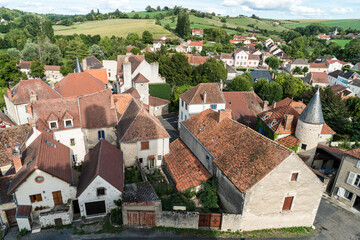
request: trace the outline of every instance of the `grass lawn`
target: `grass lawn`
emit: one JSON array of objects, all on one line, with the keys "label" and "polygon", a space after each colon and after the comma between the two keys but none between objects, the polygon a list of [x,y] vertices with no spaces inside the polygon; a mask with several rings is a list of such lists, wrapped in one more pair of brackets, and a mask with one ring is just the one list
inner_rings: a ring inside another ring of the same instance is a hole
[{"label": "grass lawn", "polygon": [[71,26],[67,26],[57,25],[53,26],[55,35],[66,35],[79,34],[94,35],[98,34],[103,37],[108,36],[110,37],[114,35],[120,37],[126,37],[130,33],[136,33],[140,36],[142,35],[143,31],[148,30],[153,34],[155,39],[160,37],[164,35],[175,37],[172,33],[160,26],[155,24],[155,20],[151,19],[111,19],[107,20],[93,21],[89,21],[82,23],[78,23]]},{"label": "grass lawn", "polygon": [[298,22],[299,23],[295,23],[285,24],[284,26],[292,28],[299,27],[305,27],[310,24],[313,23],[321,23],[327,26],[332,27],[341,27],[345,29],[350,28],[356,29],[360,30],[360,19],[348,19],[328,20],[312,20],[306,19],[308,20],[293,20]]},{"label": "grass lawn", "polygon": [[171,96],[171,88],[170,84],[150,84],[149,87],[150,92],[150,96],[158,97],[164,99],[170,100]]},{"label": "grass lawn", "polygon": [[334,39],[336,40],[331,40],[337,43],[342,47],[344,48],[346,44],[350,42],[352,40],[344,39]]}]

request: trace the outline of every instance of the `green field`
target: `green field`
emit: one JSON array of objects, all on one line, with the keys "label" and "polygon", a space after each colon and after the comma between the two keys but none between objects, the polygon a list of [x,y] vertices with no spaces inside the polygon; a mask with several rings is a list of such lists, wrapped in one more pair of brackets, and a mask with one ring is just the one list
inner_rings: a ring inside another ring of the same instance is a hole
[{"label": "green field", "polygon": [[285,24],[284,26],[292,28],[299,27],[305,27],[310,24],[313,23],[321,23],[327,26],[332,27],[341,27],[345,29],[350,28],[356,29],[360,30],[360,19],[348,19],[328,20],[311,20],[313,21],[306,19],[308,20],[293,20],[298,22],[297,23],[291,22],[289,24]]},{"label": "green field", "polygon": [[334,39],[336,40],[331,40],[337,43],[344,48],[346,44],[350,42],[352,40],[344,39]]},{"label": "green field", "polygon": [[148,30],[154,35],[154,39],[157,39],[164,35],[170,37],[174,37],[174,34],[173,34],[162,27],[158,25],[156,25],[154,19],[109,19],[111,20],[89,21],[70,26],[54,25],[54,33],[57,35],[85,34],[95,35],[98,34],[101,36],[109,36],[109,37],[114,35],[120,37],[126,37],[130,33],[137,33],[140,37],[144,30]]}]

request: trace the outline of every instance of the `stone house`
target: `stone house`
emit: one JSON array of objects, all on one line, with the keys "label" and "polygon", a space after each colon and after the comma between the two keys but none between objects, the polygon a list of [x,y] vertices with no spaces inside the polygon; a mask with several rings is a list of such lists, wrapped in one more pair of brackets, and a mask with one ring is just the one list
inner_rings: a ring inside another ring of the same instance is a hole
[{"label": "stone house", "polygon": [[332,72],[329,72],[328,75],[328,81],[330,86],[336,85],[336,84],[338,77],[342,71],[340,70],[336,70]]},{"label": "stone house", "polygon": [[357,210],[360,211],[360,148],[356,148],[351,150],[346,151],[342,159],[340,167],[337,173],[335,182],[332,191],[332,197],[337,199],[344,204]]},{"label": "stone house", "polygon": [[145,109],[141,107],[137,100],[132,99],[120,119],[117,125],[117,138],[124,157],[124,163],[125,167],[135,166],[137,161],[140,165],[140,166],[149,169],[161,167],[163,158],[169,151],[169,135],[157,118],[149,114]]},{"label": "stone house", "polygon": [[169,114],[168,106],[169,106],[170,101],[163,99],[157,97],[149,96],[149,113],[155,116],[160,116],[164,115]]},{"label": "stone house", "polygon": [[[293,151],[257,133],[251,129],[231,119],[231,111],[227,110],[216,111],[209,109],[181,123],[180,138],[206,169],[216,180],[218,196],[226,213],[239,214],[239,220],[233,223],[242,231],[248,231],[260,229],[305,226],[312,227],[324,188],[324,186],[316,176]],[[183,162],[177,164],[185,164],[183,159],[178,159]]]},{"label": "stone house", "polygon": [[[60,71],[60,66],[54,65],[44,65],[45,73],[44,71],[45,76],[44,80],[46,80],[50,81],[51,85],[53,85],[57,82],[61,80],[63,77],[63,76]],[[30,78],[30,69],[31,61],[24,61],[20,60],[18,67],[19,67],[21,72],[23,72],[28,76],[26,77]]]},{"label": "stone house", "polygon": [[15,125],[9,117],[4,113],[0,110],[0,128],[6,128],[10,127],[15,126]]},{"label": "stone house", "polygon": [[155,51],[156,51],[161,49],[161,46],[165,46],[165,41],[155,41],[153,42],[153,46],[152,50]]},{"label": "stone house", "polygon": [[290,148],[304,157],[307,164],[312,167],[317,168],[320,166],[313,166],[313,158],[315,154],[318,143],[327,141],[327,138],[331,138],[335,133],[324,121],[322,112],[320,96],[319,90],[312,98],[307,106],[300,101],[297,102],[288,98],[286,98],[274,104],[270,110],[263,112],[259,114],[255,128],[256,131]]},{"label": "stone house", "polygon": [[7,193],[11,181],[14,176],[14,174],[9,174],[11,175],[1,176],[0,179],[0,202],[0,213],[1,223],[8,226],[9,227],[13,227],[17,225],[16,216],[15,218],[16,212],[16,203],[14,198],[13,195],[8,195]]},{"label": "stone house", "polygon": [[[64,145],[52,139],[51,135],[45,134],[41,134],[31,143],[17,160],[22,166],[17,171],[11,182],[8,192],[9,195],[14,194],[17,205],[17,211],[16,218],[19,230],[24,229],[31,230],[31,225],[35,222],[40,224],[42,216],[46,216],[48,220],[46,225],[55,225],[57,221],[61,221],[65,224],[71,223],[72,219],[71,208],[65,204],[70,204],[76,193],[76,189],[73,185],[72,170],[72,162],[70,158],[70,149]],[[50,209],[55,209],[54,213],[50,214]],[[61,220],[55,220],[60,218]]]},{"label": "stone house", "polygon": [[307,74],[303,81],[306,85],[315,87],[319,87],[323,88],[329,86],[329,82],[328,80],[329,78],[327,73],[325,72],[311,72]]},{"label": "stone house", "polygon": [[295,68],[299,67],[301,70],[306,67],[309,69],[310,65],[306,60],[302,59],[294,59],[293,61],[289,62],[286,68],[286,71],[291,74],[293,73]]},{"label": "stone house", "polygon": [[53,99],[57,98],[61,98],[61,95],[40,79],[33,79],[29,80],[24,80],[20,81],[17,85],[10,90],[9,88],[4,96],[6,106],[5,113],[15,124],[20,125],[28,123],[28,119],[30,116],[27,110],[27,106],[29,102],[36,100]]},{"label": "stone house", "polygon": [[360,96],[360,79],[354,79],[348,86],[348,88],[352,91],[355,96]]},{"label": "stone house", "polygon": [[310,62],[308,71],[311,72],[328,72],[328,65],[325,63],[311,63]]},{"label": "stone house", "polygon": [[117,61],[113,60],[103,60],[103,65],[107,72],[108,78],[108,80],[112,82],[113,84],[116,80],[117,70]]},{"label": "stone house", "polygon": [[189,41],[187,45],[187,49],[186,47],[185,52],[190,53],[195,49],[197,52],[201,52],[203,48],[203,42],[201,41]]},{"label": "stone house", "polygon": [[122,198],[124,176],[123,171],[124,169],[122,152],[103,138],[85,157],[79,182],[77,188],[77,193],[76,195],[81,216],[88,217],[110,214],[111,209],[116,207],[114,200],[118,200]]},{"label": "stone house", "polygon": [[95,69],[100,69],[104,68],[104,67],[100,60],[99,60],[94,56],[89,56],[91,57],[84,58],[82,61],[82,69],[86,70]]},{"label": "stone house", "polygon": [[359,74],[355,72],[351,71],[347,71],[343,72],[340,72],[337,79],[335,83],[335,85],[341,85],[347,87],[348,87],[348,85],[352,83],[352,81],[358,78],[359,78]]},{"label": "stone house", "polygon": [[179,126],[182,121],[186,120],[195,114],[202,112],[202,111],[210,108],[216,110],[225,109],[225,100],[223,95],[217,83],[201,83],[189,90],[183,93],[179,97]]},{"label": "stone house", "polygon": [[225,63],[231,66],[235,65],[234,64],[234,61],[233,54],[229,53],[221,53],[220,56],[220,60],[221,60]]},{"label": "stone house", "polygon": [[354,66],[351,63],[345,62],[335,59],[331,60],[333,59],[326,59],[325,62],[327,64],[328,68],[328,73],[333,72],[337,70],[342,70],[343,67],[347,65],[351,66],[349,67]]},{"label": "stone house", "polygon": [[196,36],[203,37],[204,31],[203,29],[192,29],[192,36]]}]

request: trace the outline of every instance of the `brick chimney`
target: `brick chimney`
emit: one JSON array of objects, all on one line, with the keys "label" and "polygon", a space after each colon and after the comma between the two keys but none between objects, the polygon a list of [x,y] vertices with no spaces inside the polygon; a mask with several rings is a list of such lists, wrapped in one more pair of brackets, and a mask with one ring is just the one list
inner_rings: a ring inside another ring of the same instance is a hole
[{"label": "brick chimney", "polygon": [[223,119],[227,117],[231,119],[232,117],[232,110],[230,109],[226,109],[224,110],[219,110],[218,113],[218,122],[220,123]]},{"label": "brick chimney", "polygon": [[294,115],[286,115],[285,122],[285,131],[290,131],[291,129],[294,117]]},{"label": "brick chimney", "polygon": [[208,92],[204,91],[203,96],[203,103],[206,104],[207,98],[207,93]]},{"label": "brick chimney", "polygon": [[30,103],[32,103],[37,100],[37,94],[33,93],[35,92],[30,92],[29,96],[30,94]]},{"label": "brick chimney", "polygon": [[15,168],[16,172],[22,167],[22,163],[21,159],[22,155],[21,154],[20,145],[17,143],[15,143],[15,145],[13,149],[11,148],[10,147],[8,151],[10,151],[12,155],[12,158],[13,164]]}]

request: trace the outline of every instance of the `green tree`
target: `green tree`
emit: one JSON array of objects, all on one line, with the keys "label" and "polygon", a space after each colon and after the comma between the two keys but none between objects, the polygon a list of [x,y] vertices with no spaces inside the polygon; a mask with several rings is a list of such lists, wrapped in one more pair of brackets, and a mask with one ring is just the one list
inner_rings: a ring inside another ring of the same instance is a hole
[{"label": "green tree", "polygon": [[242,76],[245,74],[238,76],[233,79],[227,86],[228,90],[231,91],[251,91],[252,89],[252,87],[253,83],[251,78],[251,80],[245,76]]},{"label": "green tree", "polygon": [[146,44],[151,44],[153,41],[153,35],[147,30],[145,30],[142,34],[142,41]]},{"label": "green tree", "polygon": [[357,38],[350,41],[350,42],[345,45],[345,50],[344,48],[345,56],[346,56],[348,60],[352,61],[359,53],[360,55],[360,38]]},{"label": "green tree", "polygon": [[104,55],[105,55],[103,51],[101,50],[100,46],[96,45],[98,44],[94,44],[89,48],[89,52],[91,56],[92,55],[96,57],[97,59],[102,60],[104,59]]},{"label": "green tree", "polygon": [[190,33],[191,32],[190,27],[190,23],[189,14],[186,12],[182,12],[178,14],[178,16],[177,23],[175,31],[182,37],[187,37]]},{"label": "green tree", "polygon": [[203,207],[207,209],[215,209],[219,208],[218,201],[218,197],[216,191],[215,181],[213,180],[210,181],[202,183],[202,188],[197,195],[197,198],[200,199],[201,202]]},{"label": "green tree", "polygon": [[179,95],[185,92],[193,87],[194,86],[188,85],[183,85],[174,88],[173,93],[171,97],[171,109],[174,111],[178,111],[179,107]]},{"label": "green tree", "polygon": [[203,64],[201,64],[194,69],[193,73],[194,79],[194,83],[195,85],[202,82],[219,82],[221,79],[224,83],[227,78],[227,71],[223,63],[219,61],[214,58],[210,58]]},{"label": "green tree", "polygon": [[26,43],[29,36],[23,29],[15,28],[17,29],[12,29],[5,35],[4,40],[9,43],[11,47],[19,49],[21,51]]},{"label": "green tree", "polygon": [[300,74],[301,72],[301,68],[299,66],[295,67],[295,69],[293,71],[293,73],[297,73]]},{"label": "green tree", "polygon": [[21,53],[18,49],[14,48],[10,48],[7,50],[7,54],[11,56],[12,57],[13,57],[18,60],[21,58]]},{"label": "green tree", "polygon": [[140,38],[138,34],[136,33],[129,33],[127,36],[126,41],[125,41],[127,45],[131,45],[135,46],[140,40]]},{"label": "green tree", "polygon": [[23,60],[27,61],[31,61],[39,59],[39,52],[38,45],[35,43],[34,43],[29,39],[26,43],[24,47],[24,48],[21,53],[22,57]]},{"label": "green tree", "polygon": [[299,98],[307,88],[301,79],[293,77],[292,75],[279,74],[275,80],[278,83],[282,86],[283,92],[284,97],[295,98]]},{"label": "green tree", "polygon": [[50,65],[59,65],[62,61],[62,54],[60,48],[55,44],[53,44],[45,42],[43,45],[43,47],[41,57],[41,61],[43,64]]},{"label": "green tree", "polygon": [[308,67],[304,67],[302,70],[302,71],[304,74],[305,75],[309,70],[309,68]]},{"label": "green tree", "polygon": [[81,60],[89,55],[88,49],[87,48],[79,36],[78,36],[71,40],[66,48],[65,54],[66,60],[66,65],[73,70],[75,69],[76,61],[77,57],[81,62]]},{"label": "green tree", "polygon": [[272,69],[275,70],[279,68],[280,64],[280,60],[274,56],[271,56],[265,59],[265,63]]},{"label": "green tree", "polygon": [[30,65],[30,71],[29,75],[33,78],[41,78],[45,77],[45,72],[44,65],[38,60],[34,60],[36,61],[32,61]]},{"label": "green tree", "polygon": [[254,90],[263,100],[267,100],[271,105],[274,102],[280,101],[282,99],[283,93],[282,86],[278,83],[274,81],[270,82],[267,79],[261,78],[254,84]]},{"label": "green tree", "polygon": [[256,49],[258,50],[262,50],[263,47],[261,43],[257,43],[255,46]]},{"label": "green tree", "polygon": [[21,79],[26,79],[27,77],[25,73],[21,72],[18,66],[17,65],[17,60],[13,57],[12,57],[5,53],[0,52],[0,87],[5,87],[9,84],[12,86],[16,85]]},{"label": "green tree", "polygon": [[52,43],[54,40],[54,31],[53,29],[51,20],[47,19],[46,19],[44,23],[44,32],[45,34],[50,40]]},{"label": "green tree", "polygon": [[191,65],[188,63],[188,59],[184,54],[180,53],[175,53],[170,59],[170,57],[166,55],[160,56],[159,61],[159,71],[162,76],[166,78],[168,84],[169,83],[173,88],[176,86],[188,85],[192,85],[192,73],[193,69]]},{"label": "green tree", "polygon": [[130,52],[135,55],[141,54],[141,50],[139,48],[135,47],[131,49]]}]

